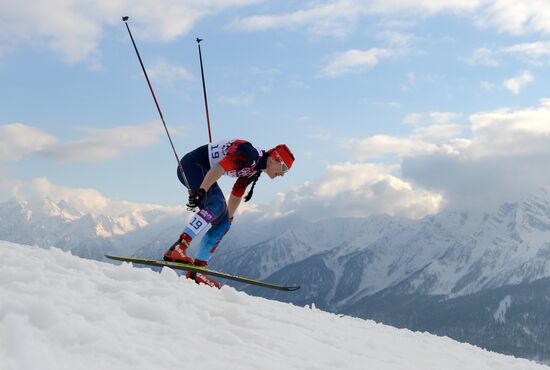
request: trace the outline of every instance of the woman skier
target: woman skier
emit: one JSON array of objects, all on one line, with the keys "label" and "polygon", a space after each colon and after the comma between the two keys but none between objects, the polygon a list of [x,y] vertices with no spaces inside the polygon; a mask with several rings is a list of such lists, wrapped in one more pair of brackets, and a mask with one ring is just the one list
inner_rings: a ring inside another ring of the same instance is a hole
[{"label": "woman skier", "polygon": [[[217,142],[204,145],[188,153],[181,159],[177,174],[181,183],[189,189],[188,209],[194,211],[198,208],[199,210],[185,227],[177,242],[164,253],[164,260],[193,264],[197,266],[206,266],[211,256],[229,229],[236,210],[240,204],[248,184],[253,184],[245,199],[246,203],[252,196],[255,184],[263,171],[272,179],[285,174],[291,167],[294,161],[294,157],[291,151],[285,144],[281,144],[267,151],[256,148],[248,141],[236,139]],[[217,181],[223,174],[237,178],[227,202]],[[198,284],[202,283],[214,287],[221,288],[221,284],[202,273],[187,272],[186,277],[194,279]],[[201,241],[197,255],[194,259],[186,254],[193,239],[206,229],[208,225],[212,225]],[[182,176],[181,169],[183,169],[186,177]]]}]

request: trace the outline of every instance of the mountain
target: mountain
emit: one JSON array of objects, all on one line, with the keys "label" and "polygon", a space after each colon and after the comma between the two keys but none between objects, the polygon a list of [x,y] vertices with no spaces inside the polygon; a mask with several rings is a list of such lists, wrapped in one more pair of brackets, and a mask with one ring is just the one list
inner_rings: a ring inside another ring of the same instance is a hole
[{"label": "mountain", "polygon": [[56,248],[44,249],[5,242],[0,242],[0,363],[2,370],[38,369],[42,370],[149,369],[166,370],[187,368],[212,369],[316,369],[445,370],[474,369],[497,370],[541,370],[549,367],[525,360],[490,352],[442,337],[399,329],[347,316],[331,314],[310,306],[302,307],[253,297],[227,286],[219,290],[197,285],[168,269],[158,273],[126,264],[118,266],[80,258]]},{"label": "mountain", "polygon": [[550,264],[546,261],[550,251],[550,200],[537,196],[533,196],[521,202],[504,204],[493,214],[470,214],[463,212],[447,212],[415,221],[383,216],[360,219],[327,220],[311,224],[303,222],[266,241],[244,248],[232,249],[230,245],[225,245],[213,264],[224,269],[244,271],[257,277],[266,278],[275,273],[284,265],[287,269],[295,264],[295,269],[304,273],[304,264],[310,266],[312,274],[332,275],[331,284],[333,288],[324,301],[315,302],[326,307],[337,307],[354,302],[385,289],[397,287],[404,293],[456,297],[511,284],[527,283],[550,276]]},{"label": "mountain", "polygon": [[[543,309],[547,292],[546,278],[550,277],[550,194],[543,190],[521,201],[505,203],[493,211],[482,212],[448,211],[418,220],[412,220],[381,215],[367,218],[328,219],[313,223],[293,216],[266,220],[256,217],[240,216],[211,261],[210,268],[289,285],[298,284],[303,288],[291,294],[242,285],[233,285],[251,294],[303,306],[312,303],[323,310],[379,320],[392,325],[434,332],[502,352],[550,362],[550,338],[543,333],[550,314]],[[125,204],[114,207],[117,211],[106,214],[87,212],[65,203],[56,203],[46,200],[25,203],[12,200],[0,206],[0,239],[44,246],[56,245],[77,255],[101,260],[104,253],[123,254],[158,258],[177,236],[187,219],[183,210]],[[496,320],[492,315],[504,301],[508,303],[509,318],[504,322]],[[496,333],[505,333],[498,342],[493,339]],[[537,315],[530,310],[541,307]],[[523,291],[533,292],[528,297]]]},{"label": "mountain", "polygon": [[486,289],[473,294],[455,297],[413,294],[404,294],[397,289],[387,289],[371,296],[366,297],[340,311],[346,314],[358,317],[365,317],[397,327],[418,331],[426,331],[434,334],[448,336],[456,340],[469,342],[481,347],[530,359],[549,364],[550,322],[550,278],[545,278],[531,282]]},{"label": "mountain", "polygon": [[[87,209],[83,207],[73,206],[62,200],[57,202],[47,198],[36,197],[26,200],[20,200],[12,199],[0,205],[0,240],[5,240],[20,243],[37,245],[43,247],[55,246],[79,256],[101,260],[106,253],[128,253],[133,250],[136,242],[142,240],[149,243],[155,241],[155,237],[168,227],[174,228],[178,217],[184,214],[183,209],[157,206],[153,205],[140,205],[127,202],[113,202],[103,209],[101,213]],[[174,231],[173,235],[179,235]]]},{"label": "mountain", "polygon": [[[415,221],[384,217],[374,217],[364,220],[327,220],[309,227],[316,230],[317,239],[299,238],[297,232],[290,230],[264,243],[229,253],[216,261],[220,269],[244,273],[287,284],[300,284],[303,288],[291,296],[250,287],[242,287],[249,293],[300,305],[314,302],[317,307],[335,312],[379,320],[387,324],[446,335],[497,351],[550,362],[549,310],[548,299],[550,293],[548,256],[550,244],[550,205],[548,193],[543,191],[520,202],[502,204],[494,213],[447,212]],[[302,248],[302,259],[296,259],[293,245],[307,245],[314,240],[330,240],[331,235],[347,235],[336,245],[321,252],[308,254],[308,248]],[[268,268],[279,264],[286,266],[279,270]],[[258,265],[266,267],[258,272]]]}]

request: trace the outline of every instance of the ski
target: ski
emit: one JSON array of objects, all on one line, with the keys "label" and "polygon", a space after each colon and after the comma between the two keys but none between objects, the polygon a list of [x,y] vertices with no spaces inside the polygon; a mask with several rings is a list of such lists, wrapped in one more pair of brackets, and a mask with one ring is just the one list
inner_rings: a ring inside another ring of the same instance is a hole
[{"label": "ski", "polygon": [[217,277],[244,283],[283,291],[294,291],[300,288],[300,286],[284,286],[270,283],[263,281],[248,278],[217,271],[189,264],[161,260],[138,258],[133,257],[117,256],[106,255],[104,256],[110,259],[120,261],[159,267],[167,267],[178,270],[182,270],[194,272],[198,272]]}]

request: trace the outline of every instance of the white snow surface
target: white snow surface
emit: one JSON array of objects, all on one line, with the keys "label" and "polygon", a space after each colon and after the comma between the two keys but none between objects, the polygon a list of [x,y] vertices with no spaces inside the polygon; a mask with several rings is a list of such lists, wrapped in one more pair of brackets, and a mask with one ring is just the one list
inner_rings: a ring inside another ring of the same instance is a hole
[{"label": "white snow surface", "polygon": [[160,273],[126,264],[114,265],[80,258],[56,248],[44,249],[0,241],[0,370],[157,369],[401,369],[405,370],[486,369],[550,369],[540,364],[491,352],[447,338],[395,328],[360,319],[332,314],[308,307],[300,307],[250,296],[225,285],[221,290],[194,284],[167,268]]},{"label": "white snow surface", "polygon": [[506,314],[507,310],[511,307],[512,303],[512,300],[510,295],[508,295],[503,298],[499,304],[499,306],[493,315],[495,321],[502,323],[506,323]]}]

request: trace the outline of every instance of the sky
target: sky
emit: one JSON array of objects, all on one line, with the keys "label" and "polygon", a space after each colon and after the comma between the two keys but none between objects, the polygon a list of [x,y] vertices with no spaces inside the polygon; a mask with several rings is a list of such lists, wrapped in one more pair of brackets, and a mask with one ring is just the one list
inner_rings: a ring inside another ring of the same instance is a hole
[{"label": "sky", "polygon": [[[130,16],[129,24],[143,59],[179,156],[208,142],[196,37],[201,39],[213,139],[243,138],[264,149],[286,142],[297,158],[291,172],[282,178],[259,180],[252,204],[242,208],[280,215],[294,212],[305,217],[389,215],[418,218],[449,208],[488,208],[501,201],[517,199],[550,183],[550,101],[547,57],[550,53],[550,3],[542,0],[377,0],[283,1],[233,0],[221,1],[36,0],[23,2],[0,1],[0,78],[3,87],[0,102],[0,199],[34,193],[87,195],[91,190],[109,199],[172,206],[185,203],[186,193],[176,178],[176,162],[121,17]],[[233,180],[223,179],[220,183],[227,193]]]},{"label": "sky", "polygon": [[541,364],[492,352],[445,337],[399,329],[356,318],[324,312],[312,306],[301,307],[251,296],[227,286],[217,289],[198,285],[169,269],[164,269],[159,273],[125,264],[118,266],[80,258],[56,248],[44,249],[0,241],[0,259],[3,264],[0,274],[0,364],[4,370],[80,370],[101,368],[106,370],[185,369],[323,369],[436,370],[444,369],[529,370],[550,368]]}]

